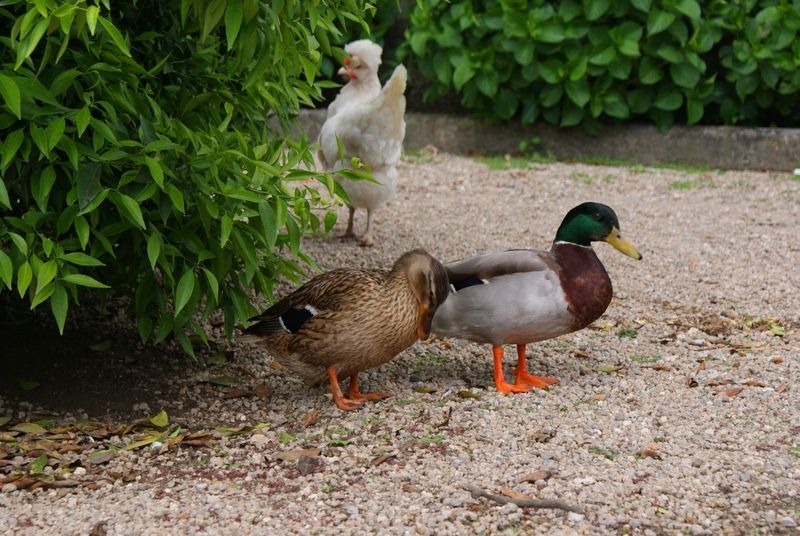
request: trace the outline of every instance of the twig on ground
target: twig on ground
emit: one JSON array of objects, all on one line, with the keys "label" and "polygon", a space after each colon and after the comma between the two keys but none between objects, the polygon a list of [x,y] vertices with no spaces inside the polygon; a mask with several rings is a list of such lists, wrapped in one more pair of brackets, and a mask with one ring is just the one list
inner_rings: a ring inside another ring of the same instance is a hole
[{"label": "twig on ground", "polygon": [[580,514],[584,514],[583,510],[578,507],[557,499],[532,499],[524,500],[507,497],[490,493],[471,484],[467,484],[462,487],[471,493],[475,497],[483,497],[501,504],[513,503],[522,508],[555,509],[559,509]]}]

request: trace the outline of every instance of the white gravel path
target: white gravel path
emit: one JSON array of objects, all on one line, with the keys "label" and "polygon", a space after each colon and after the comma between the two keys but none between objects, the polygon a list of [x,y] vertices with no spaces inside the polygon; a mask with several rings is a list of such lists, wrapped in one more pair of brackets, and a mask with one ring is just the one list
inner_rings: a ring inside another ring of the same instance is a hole
[{"label": "white gravel path", "polygon": [[[441,154],[422,154],[401,164],[398,195],[373,219],[376,247],[366,250],[333,237],[306,240],[305,249],[326,269],[341,266],[388,266],[401,252],[421,245],[445,262],[479,252],[517,247],[547,248],[566,210],[586,199],[607,203],[617,211],[624,236],[638,247],[645,258],[637,263],[602,243],[595,246],[615,285],[615,298],[604,316],[587,330],[528,347],[531,371],[560,378],[552,389],[505,397],[493,390],[490,347],[455,340],[415,346],[387,365],[364,376],[364,389],[390,390],[395,396],[345,415],[330,403],[327,388],[309,388],[271,366],[271,360],[254,348],[237,346],[234,362],[213,369],[270,384],[272,397],[223,399],[224,390],[201,382],[210,372],[198,366],[174,381],[174,388],[131,410],[132,416],[152,415],[164,407],[189,431],[265,423],[260,429],[215,440],[211,448],[167,447],[122,451],[107,464],[70,467],[67,477],[96,484],[69,489],[18,491],[8,483],[0,494],[0,532],[19,534],[499,534],[799,534],[800,494],[800,182],[785,174],[675,170],[555,163],[495,172],[477,160]],[[586,515],[504,506],[469,496],[464,484],[474,484],[496,494],[504,490],[534,498],[557,498],[581,507]],[[279,452],[318,447],[320,454],[297,462],[278,459]],[[11,406],[0,397],[0,416]],[[520,479],[538,471],[530,483]],[[386,463],[370,463],[383,454]]]}]

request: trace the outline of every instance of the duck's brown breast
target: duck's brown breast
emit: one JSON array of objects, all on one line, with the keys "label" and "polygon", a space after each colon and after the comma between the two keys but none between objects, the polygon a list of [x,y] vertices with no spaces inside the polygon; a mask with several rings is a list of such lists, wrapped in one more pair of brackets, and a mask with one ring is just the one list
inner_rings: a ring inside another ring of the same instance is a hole
[{"label": "duck's brown breast", "polygon": [[569,243],[555,243],[551,251],[556,259],[559,266],[559,277],[568,307],[568,311],[574,318],[573,330],[582,329],[601,316],[609,305],[613,294],[613,288],[609,277],[602,263],[592,248]]}]

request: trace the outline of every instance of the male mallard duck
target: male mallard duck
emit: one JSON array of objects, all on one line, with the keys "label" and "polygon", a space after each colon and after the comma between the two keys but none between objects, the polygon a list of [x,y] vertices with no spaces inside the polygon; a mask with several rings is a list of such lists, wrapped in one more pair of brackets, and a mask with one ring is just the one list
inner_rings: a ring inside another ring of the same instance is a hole
[{"label": "male mallard duck", "polygon": [[[445,265],[451,285],[451,294],[434,315],[432,333],[447,337],[455,337],[493,345],[494,379],[497,390],[503,393],[530,391],[533,387],[545,388],[558,381],[554,378],[535,376],[527,372],[525,353],[526,344],[552,338],[584,328],[603,314],[612,299],[612,284],[604,267],[591,246],[592,241],[605,241],[626,255],[639,260],[643,257],[634,246],[621,237],[617,215],[605,204],[586,202],[570,210],[561,223],[550,251],[514,250],[480,255]],[[518,361],[515,384],[506,383],[502,369],[503,344],[517,344]]]},{"label": "male mallard duck", "polygon": [[[258,343],[272,353],[280,363],[296,374],[315,383],[323,381],[327,375],[330,380],[334,403],[342,410],[351,410],[367,400],[374,400],[386,397],[388,393],[360,393],[357,374],[386,362],[421,338],[429,336],[434,311],[448,297],[448,281],[443,265],[422,249],[415,249],[402,255],[389,271],[374,269],[337,269],[316,276],[298,289],[273,305],[257,318],[257,322],[244,331],[244,340]],[[348,395],[344,397],[339,385],[339,378],[350,377]]]}]

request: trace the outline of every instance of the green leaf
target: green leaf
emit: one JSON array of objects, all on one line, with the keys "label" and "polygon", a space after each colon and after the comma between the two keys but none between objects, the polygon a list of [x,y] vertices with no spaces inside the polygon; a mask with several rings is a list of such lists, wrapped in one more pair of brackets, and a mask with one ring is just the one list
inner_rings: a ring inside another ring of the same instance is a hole
[{"label": "green leaf", "polygon": [[141,229],[145,229],[146,227],[141,210],[138,203],[132,198],[119,192],[112,192],[111,197],[118,209],[121,215],[127,220]]},{"label": "green leaf", "polygon": [[6,188],[4,180],[0,177],[0,205],[4,206],[9,210],[11,210],[11,203],[8,192],[7,188]]},{"label": "green leaf", "polygon": [[105,284],[100,282],[94,278],[90,276],[83,274],[69,274],[61,278],[62,281],[88,287],[95,288],[111,288]]},{"label": "green leaf", "polygon": [[39,21],[30,33],[21,40],[17,47],[17,52],[16,61],[14,66],[14,70],[18,69],[27,58],[31,55],[38,45],[41,39],[44,35],[48,27],[50,22],[49,18]]},{"label": "green leaf", "polygon": [[[576,82],[567,82],[564,87],[565,91],[572,102],[579,108],[583,108],[589,100],[590,96],[590,90],[588,82],[585,80],[581,80]],[[563,117],[562,119],[562,125],[563,123]]]},{"label": "green leaf", "polygon": [[652,36],[665,30],[675,21],[675,15],[664,11],[654,10],[649,13],[647,24],[647,36]]},{"label": "green leaf", "polygon": [[650,11],[651,5],[652,0],[631,0],[631,4],[636,8],[646,13]]},{"label": "green leaf", "polygon": [[160,162],[153,158],[149,156],[144,156],[144,159],[149,171],[151,176],[156,183],[162,188],[164,187],[164,172]]},{"label": "green leaf", "polygon": [[607,12],[611,4],[610,0],[584,0],[584,8],[587,20],[593,21],[598,19]]},{"label": "green leaf", "polygon": [[643,58],[639,65],[639,81],[646,85],[651,85],[660,81],[663,77],[663,73],[657,61],[648,56]]},{"label": "green leaf", "polygon": [[220,247],[225,247],[228,241],[232,231],[233,227],[233,222],[229,215],[223,215],[220,224],[221,229],[220,232]]},{"label": "green leaf", "polygon": [[273,208],[266,201],[261,201],[259,204],[259,213],[263,228],[267,246],[271,250],[275,245],[278,233],[275,218],[275,214]]},{"label": "green leaf", "polygon": [[13,264],[10,258],[4,251],[0,250],[0,278],[9,290],[12,288],[13,272]]},{"label": "green leaf", "polygon": [[30,264],[26,260],[19,268],[17,274],[17,287],[20,297],[24,297],[25,293],[27,290],[32,280],[32,269]]},{"label": "green leaf", "polygon": [[460,91],[468,81],[474,77],[475,73],[474,67],[472,65],[469,61],[462,61],[456,68],[453,74],[453,82],[456,90]]},{"label": "green leaf", "polygon": [[[13,159],[24,140],[24,128],[21,128],[7,135],[5,142],[2,145],[2,156],[0,159],[0,172],[4,172]],[[9,203],[8,208],[11,208]]]},{"label": "green leaf", "polygon": [[202,23],[202,36],[203,38],[207,37],[216,26],[222,18],[224,13],[227,0],[211,0],[208,4],[202,15],[201,21]]},{"label": "green leaf", "polygon": [[21,96],[19,88],[14,80],[6,75],[0,74],[0,94],[9,110],[19,119],[21,118]]},{"label": "green leaf", "polygon": [[46,212],[50,192],[55,182],[56,176],[55,170],[53,166],[49,164],[39,175],[35,175],[31,181],[31,188],[33,197],[37,205],[42,212]]},{"label": "green leaf", "polygon": [[228,50],[232,50],[241,27],[243,20],[243,6],[241,0],[229,0],[225,13],[225,25]]},{"label": "green leaf", "polygon": [[208,280],[209,287],[215,300],[218,300],[219,294],[219,286],[218,281],[216,277],[212,272],[205,268],[202,269],[206,276],[207,282]]},{"label": "green leaf", "polygon": [[682,62],[682,63],[670,65],[670,75],[675,84],[684,88],[690,89],[696,86],[700,79],[701,73],[687,61]]},{"label": "green leaf", "polygon": [[84,217],[79,215],[75,219],[73,223],[75,230],[80,242],[81,248],[84,250],[88,242],[90,231],[88,223]]},{"label": "green leaf", "polygon": [[50,301],[51,309],[57,324],[59,333],[63,335],[68,308],[68,298],[66,289],[58,282],[56,282],[53,294]]},{"label": "green leaf", "polygon": [[37,284],[35,294],[39,294],[42,289],[53,280],[58,270],[58,266],[56,261],[52,259],[41,265],[36,275],[37,279]]},{"label": "green leaf", "polygon": [[99,14],[99,7],[95,5],[88,7],[86,11],[86,20],[90,33],[94,37]]},{"label": "green leaf", "polygon": [[493,70],[484,70],[475,77],[475,81],[479,91],[488,97],[493,98],[497,92],[498,82],[497,72]]},{"label": "green leaf", "polygon": [[668,87],[660,90],[654,101],[654,106],[662,110],[669,111],[674,111],[680,108],[683,102],[683,98],[680,92],[674,89]]},{"label": "green leaf", "polygon": [[119,50],[126,56],[131,57],[131,54],[124,38],[117,28],[113,24],[113,23],[104,17],[100,16],[98,20],[103,28],[109,35]]},{"label": "green leaf", "polygon": [[163,428],[167,427],[169,423],[169,419],[168,415],[165,410],[161,410],[158,414],[150,418],[150,422],[155,426],[159,428]]},{"label": "green leaf", "polygon": [[44,469],[47,464],[49,460],[47,454],[43,453],[33,461],[30,464],[30,475],[39,475],[43,473]]},{"label": "green leaf", "polygon": [[105,264],[99,260],[89,255],[79,252],[73,252],[62,255],[60,258],[67,262],[75,265],[84,266],[105,266]]},{"label": "green leaf", "polygon": [[704,113],[704,108],[702,103],[693,99],[687,98],[686,107],[687,105],[687,124],[691,125],[699,122],[702,117]]},{"label": "green leaf", "polygon": [[693,20],[699,20],[701,16],[701,9],[698,3],[694,0],[679,0],[675,5],[675,9],[686,15],[688,17]]},{"label": "green leaf", "polygon": [[160,255],[162,244],[162,240],[160,234],[155,231],[150,234],[147,243],[147,251],[148,259],[151,265],[151,269],[155,270],[156,264]]},{"label": "green leaf", "polygon": [[191,268],[186,270],[180,279],[177,286],[176,291],[174,316],[176,317],[189,301],[194,290],[195,280],[195,276]]}]

